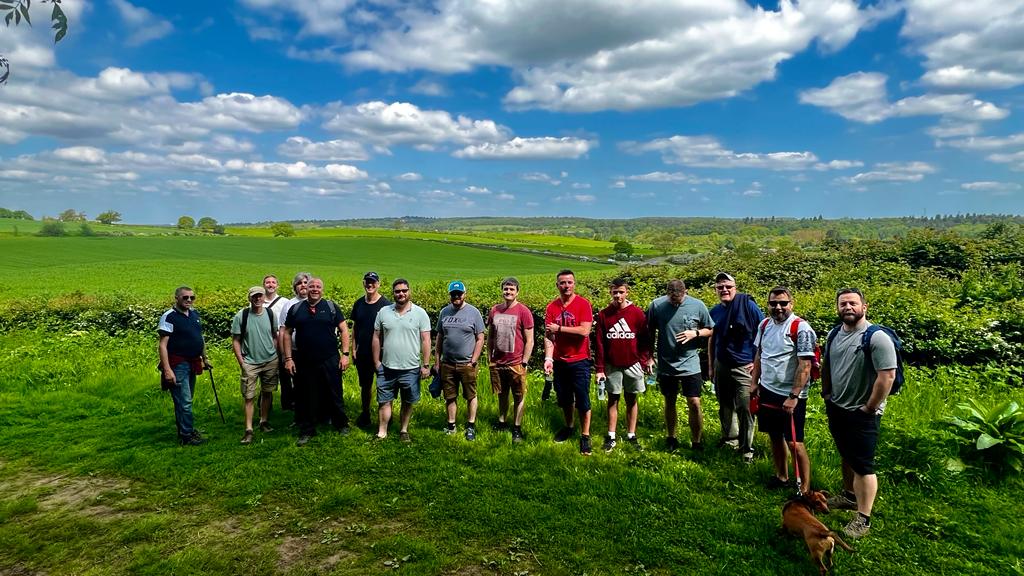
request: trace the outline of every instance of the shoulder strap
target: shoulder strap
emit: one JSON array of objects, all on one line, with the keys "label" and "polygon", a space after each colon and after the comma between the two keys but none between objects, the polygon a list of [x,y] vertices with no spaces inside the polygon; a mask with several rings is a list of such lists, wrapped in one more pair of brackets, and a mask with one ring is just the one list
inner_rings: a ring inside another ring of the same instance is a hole
[{"label": "shoulder strap", "polygon": [[268,306],[266,309],[269,315],[270,322],[271,328],[271,334],[272,338],[275,337],[278,331],[277,321],[276,321],[273,310]]},{"label": "shoulder strap", "polygon": [[826,346],[824,351],[824,355],[830,355],[831,346],[842,325],[838,324],[832,328],[827,336],[826,341]]},{"label": "shoulder strap", "polygon": [[332,317],[332,319],[337,313],[337,309],[336,305],[332,300],[326,299],[325,301],[331,313]]},{"label": "shoulder strap", "polygon": [[248,320],[250,312],[250,307],[245,307],[242,312],[241,329],[241,340],[244,345],[246,339]]},{"label": "shoulder strap", "polygon": [[799,324],[802,319],[795,315],[790,328],[790,337],[795,345],[797,341],[798,337]]},{"label": "shoulder strap", "polygon": [[763,339],[764,332],[768,324],[771,320],[771,318],[765,318],[761,323],[758,330],[762,339]]}]

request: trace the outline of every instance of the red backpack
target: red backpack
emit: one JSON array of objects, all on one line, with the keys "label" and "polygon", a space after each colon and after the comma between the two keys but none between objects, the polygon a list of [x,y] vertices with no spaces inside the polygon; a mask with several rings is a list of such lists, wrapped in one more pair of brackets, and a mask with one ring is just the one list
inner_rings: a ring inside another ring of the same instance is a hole
[{"label": "red backpack", "polygon": [[[819,381],[821,374],[821,359],[822,353],[819,344],[815,341],[814,348],[814,356],[811,361],[810,382]],[[803,320],[795,315],[789,331],[789,335],[796,347],[797,342],[799,323]],[[764,331],[768,324],[772,319],[769,317],[762,322],[759,329],[761,338],[763,339]]]}]

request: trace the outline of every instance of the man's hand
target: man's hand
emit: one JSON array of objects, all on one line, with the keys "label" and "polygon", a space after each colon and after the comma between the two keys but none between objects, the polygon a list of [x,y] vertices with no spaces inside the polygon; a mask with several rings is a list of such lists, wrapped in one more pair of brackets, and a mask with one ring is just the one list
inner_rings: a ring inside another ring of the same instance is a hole
[{"label": "man's hand", "polygon": [[549,358],[545,358],[544,365],[543,369],[545,374],[551,374],[553,371],[553,360]]},{"label": "man's hand", "polygon": [[785,412],[789,414],[793,414],[798,403],[799,399],[793,398],[787,398],[783,403],[783,408]]},{"label": "man's hand", "polygon": [[212,364],[207,357],[204,356],[202,359],[203,359],[203,363],[204,369],[208,370],[212,370],[213,369],[213,365]]},{"label": "man's hand", "polygon": [[349,364],[349,357],[345,355],[341,355],[339,362],[339,367],[341,371],[345,371]]},{"label": "man's hand", "polygon": [[167,368],[162,370],[163,378],[164,380],[172,382],[177,386],[176,376],[172,369]]},{"label": "man's hand", "polygon": [[285,360],[284,368],[290,373],[288,374],[294,375],[296,372],[296,366],[294,360],[290,358]]},{"label": "man's hand", "polygon": [[685,344],[692,340],[696,339],[699,335],[699,331],[692,329],[688,329],[675,334],[675,339],[677,343],[681,344]]},{"label": "man's hand", "polygon": [[607,379],[606,378],[606,376],[604,372],[597,372],[596,377],[596,378],[598,381]]},{"label": "man's hand", "polygon": [[420,378],[425,379],[429,377],[431,373],[431,370],[429,366],[422,366],[420,370]]},{"label": "man's hand", "polygon": [[555,333],[560,332],[561,328],[560,324],[554,322],[546,324],[545,328],[547,332],[551,333]]}]

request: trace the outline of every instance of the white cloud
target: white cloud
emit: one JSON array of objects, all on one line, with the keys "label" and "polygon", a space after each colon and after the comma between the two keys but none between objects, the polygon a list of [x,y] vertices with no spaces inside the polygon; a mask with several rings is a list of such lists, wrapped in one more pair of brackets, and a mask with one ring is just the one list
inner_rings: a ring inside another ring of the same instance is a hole
[{"label": "white cloud", "polygon": [[402,181],[420,181],[424,178],[421,174],[414,172],[409,172],[398,175],[395,179]]},{"label": "white cloud", "polygon": [[749,189],[742,192],[742,196],[749,197],[759,197],[763,195],[763,191],[758,189]]},{"label": "white cloud", "polygon": [[863,185],[875,183],[889,183],[918,182],[922,180],[926,174],[937,172],[934,167],[924,162],[891,162],[874,164],[871,171],[859,173],[851,177],[837,178],[838,182],[849,185]]},{"label": "white cloud", "polygon": [[859,72],[834,79],[826,88],[806,90],[800,93],[800,102],[826,108],[848,119],[865,123],[875,123],[891,118],[930,115],[936,115],[964,121],[987,121],[1003,119],[1010,113],[991,103],[976,99],[971,94],[928,94],[906,98],[893,102],[889,102],[886,86],[887,76],[879,73]]},{"label": "white cloud", "polygon": [[303,24],[300,34],[305,35],[337,35],[342,38],[348,34],[348,26],[346,20],[346,14],[357,4],[356,0],[304,0],[297,2],[290,0],[241,0],[243,4],[255,9],[262,10],[278,16],[283,13],[291,13],[298,17]]},{"label": "white cloud", "polygon": [[423,95],[438,97],[447,96],[448,92],[444,85],[439,82],[432,80],[422,79],[409,88],[410,92]]},{"label": "white cloud", "polygon": [[625,180],[645,182],[666,183],[712,184],[731,184],[733,179],[724,179],[702,178],[680,172],[669,172],[657,171],[644,174],[624,176]]},{"label": "white cloud", "polygon": [[277,148],[278,153],[287,157],[316,161],[363,161],[368,159],[369,155],[359,142],[347,140],[334,140],[319,142],[315,142],[305,137],[297,136],[289,138]]},{"label": "white cloud", "polygon": [[453,153],[456,157],[470,159],[577,159],[586,154],[597,143],[579,138],[567,137],[557,138],[553,137],[525,138],[517,137],[501,143],[485,143],[470,145]]},{"label": "white cloud", "polygon": [[592,184],[588,183],[575,182],[571,184],[571,188],[579,190],[580,189],[590,189]]},{"label": "white cloud", "polygon": [[205,98],[200,102],[180,104],[180,107],[192,116],[204,120],[203,124],[211,128],[257,132],[268,130],[290,129],[295,127],[303,120],[303,113],[287,100],[273,96],[259,96],[243,93],[228,93]]},{"label": "white cloud", "polygon": [[1015,171],[1024,171],[1024,151],[1020,151],[1013,153],[1002,153],[989,155],[987,159],[996,163],[1009,164],[1011,169]]},{"label": "white cloud", "polygon": [[472,186],[467,186],[464,190],[465,193],[476,195],[490,195],[491,191],[486,187],[480,187],[470,185]]},{"label": "white cloud", "polygon": [[622,189],[626,188],[626,184],[625,181],[621,180],[616,180],[612,182],[609,187],[615,189]]},{"label": "white cloud", "polygon": [[448,112],[441,110],[423,110],[410,103],[397,102],[389,104],[379,101],[373,101],[351,106],[332,104],[327,107],[329,117],[323,127],[328,130],[353,134],[361,138],[384,146],[399,145],[420,145],[428,149],[443,144],[469,145],[484,142],[496,142],[506,140],[510,135],[510,130],[490,120],[474,120],[464,116],[453,117]]},{"label": "white cloud", "polygon": [[129,46],[139,46],[146,43],[169,35],[174,29],[173,25],[165,19],[159,17],[146,8],[138,7],[124,0],[111,0],[125,25],[131,32],[125,42]]},{"label": "white cloud", "polygon": [[971,137],[958,140],[943,140],[940,145],[953,147],[968,150],[994,150],[1013,147],[1020,147],[1024,148],[1024,133],[1017,133],[1002,137]]},{"label": "white cloud", "polygon": [[939,125],[931,127],[925,132],[937,139],[952,138],[976,135],[981,132],[981,124],[970,122],[967,123],[955,121],[943,120]]},{"label": "white cloud", "polygon": [[589,194],[565,194],[553,198],[557,202],[574,202],[584,204],[589,204],[596,201],[596,196]]},{"label": "white cloud", "polygon": [[520,179],[526,181],[547,183],[553,186],[559,186],[562,182],[562,180],[554,177],[546,173],[540,172],[530,172],[518,175]]},{"label": "white cloud", "polygon": [[515,200],[515,196],[511,194],[502,192],[494,196],[495,199],[501,201],[508,201]]},{"label": "white cloud", "polygon": [[802,170],[824,166],[813,152],[800,152],[740,153],[724,148],[715,137],[707,136],[685,136],[677,135],[645,142],[623,142],[620,147],[626,152],[636,154],[647,152],[660,152],[665,163],[699,167],[724,168],[754,168],[774,170]]},{"label": "white cloud", "polygon": [[105,151],[98,148],[87,146],[77,146],[53,150],[53,155],[59,160],[84,164],[102,164],[106,162]]},{"label": "white cloud", "polygon": [[984,191],[996,193],[1003,193],[1015,191],[1021,189],[1021,184],[1010,182],[984,181],[978,181],[976,182],[969,182],[960,184],[962,189],[972,191]]}]

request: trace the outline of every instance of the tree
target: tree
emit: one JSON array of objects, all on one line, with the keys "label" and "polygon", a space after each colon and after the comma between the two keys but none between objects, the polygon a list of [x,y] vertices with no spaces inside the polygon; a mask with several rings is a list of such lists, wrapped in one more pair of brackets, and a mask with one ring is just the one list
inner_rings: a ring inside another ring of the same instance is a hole
[{"label": "tree", "polygon": [[215,218],[208,217],[202,217],[198,222],[197,227],[201,230],[208,232],[213,232],[215,228],[218,224]]},{"label": "tree", "polygon": [[119,212],[113,210],[109,210],[100,214],[96,218],[97,221],[104,224],[112,224],[116,222],[120,222],[123,218]]},{"label": "tree", "polygon": [[225,235],[226,233],[226,229],[224,225],[220,224],[216,224],[212,229],[212,233],[216,234],[217,235]]},{"label": "tree", "polygon": [[46,218],[44,221],[38,233],[39,236],[52,237],[62,236],[66,235],[65,227],[63,222],[52,218]]},{"label": "tree", "polygon": [[[30,17],[31,0],[0,0],[0,13],[7,12],[2,16],[6,25],[10,26],[12,19],[16,25],[20,25],[23,19],[30,26],[32,25]],[[67,19],[60,5],[61,0],[39,0],[43,4],[48,2],[52,4],[51,16],[52,28],[55,32],[54,41],[56,43],[61,41],[67,33],[68,25]],[[8,60],[0,53],[0,85],[5,84],[10,75],[10,68]]]},{"label": "tree", "polygon": [[62,222],[78,222],[86,220],[86,216],[84,212],[77,212],[73,209],[68,209],[59,214],[58,219]]},{"label": "tree", "polygon": [[188,216],[181,216],[177,222],[177,228],[183,230],[189,230],[195,228],[195,221],[192,217]]},{"label": "tree", "polygon": [[287,222],[280,222],[272,225],[271,230],[274,237],[294,237],[296,233],[292,224]]},{"label": "tree", "polygon": [[613,249],[615,253],[619,254],[632,255],[634,251],[634,248],[632,244],[625,240],[618,240],[614,245]]}]

